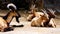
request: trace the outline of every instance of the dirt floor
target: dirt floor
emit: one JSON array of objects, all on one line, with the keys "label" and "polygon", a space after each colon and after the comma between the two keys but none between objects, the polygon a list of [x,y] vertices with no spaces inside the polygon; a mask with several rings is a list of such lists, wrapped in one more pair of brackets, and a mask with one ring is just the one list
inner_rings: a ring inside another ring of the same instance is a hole
[{"label": "dirt floor", "polygon": [[[12,31],[4,32],[0,32],[0,34],[60,34],[60,19],[55,18],[54,21],[55,19],[56,28],[44,27],[31,27],[31,22],[27,21],[26,18],[29,14],[27,12],[29,11],[24,10],[26,11],[21,10],[21,11],[18,12],[22,15],[21,16],[19,19],[20,23],[17,23],[14,17],[12,21],[10,24],[11,25],[22,25],[23,24],[25,26],[21,27],[12,27],[15,29]],[[0,10],[0,15],[4,16],[10,11],[7,10]]]}]

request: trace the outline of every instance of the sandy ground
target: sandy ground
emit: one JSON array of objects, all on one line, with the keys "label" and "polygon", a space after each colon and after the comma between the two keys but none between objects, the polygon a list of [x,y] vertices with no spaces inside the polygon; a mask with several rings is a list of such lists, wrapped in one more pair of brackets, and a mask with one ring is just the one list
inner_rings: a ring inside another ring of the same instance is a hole
[{"label": "sandy ground", "polygon": [[[14,30],[12,31],[4,32],[0,32],[0,34],[60,34],[60,19],[55,19],[56,28],[43,27],[33,27],[29,26],[31,25],[31,22],[28,22],[26,19],[27,15],[28,17],[27,11],[23,12],[24,11],[20,11],[18,12],[22,15],[21,16],[19,19],[20,23],[17,23],[14,17],[12,21],[10,24],[11,25],[22,25],[23,23],[24,27],[14,27]],[[0,15],[4,15],[3,16],[7,14],[8,13],[7,9],[6,11],[2,10],[2,12],[0,9]]]}]

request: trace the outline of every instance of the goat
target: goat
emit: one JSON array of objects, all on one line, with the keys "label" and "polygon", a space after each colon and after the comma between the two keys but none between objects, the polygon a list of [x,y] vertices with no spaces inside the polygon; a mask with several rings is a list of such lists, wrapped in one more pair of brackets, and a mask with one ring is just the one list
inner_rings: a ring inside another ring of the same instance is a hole
[{"label": "goat", "polygon": [[[7,5],[7,8],[11,11],[4,17],[8,23],[11,22],[11,19],[13,19],[13,17],[16,17],[16,20],[19,23],[19,20],[18,20],[19,17],[21,17],[20,14],[17,12],[17,7],[13,3],[11,3]],[[11,17],[10,20],[8,18]],[[8,21],[9,20],[9,21]]]},{"label": "goat", "polygon": [[40,26],[46,27],[50,26],[48,27],[52,26],[50,27],[56,27],[54,23],[54,22],[53,18],[49,18],[49,15],[47,14],[45,9],[41,11],[45,12],[44,13],[44,15],[41,15],[38,17],[33,18],[31,22],[31,26],[41,27]]},{"label": "goat", "polygon": [[43,24],[49,20],[43,15],[41,15],[38,17],[33,18],[31,22],[31,26],[35,26],[38,27],[43,26],[45,25]]},{"label": "goat", "polygon": [[10,9],[10,13],[9,11],[8,14],[6,16],[0,17],[0,30],[3,31],[5,30],[3,29],[9,28],[9,25],[13,18],[14,17],[16,17],[16,21],[19,22],[18,19],[20,16],[16,11],[16,6],[13,4],[9,4],[8,3],[7,8]]},{"label": "goat", "polygon": [[[50,27],[56,27],[56,24],[54,22],[55,15],[53,11],[52,13],[52,9],[51,12],[48,8],[48,10],[46,9],[45,11],[45,9],[41,11],[45,12],[48,19],[48,24],[46,24]],[[46,10],[49,11],[47,14]]]},{"label": "goat", "polygon": [[30,21],[35,17],[37,17],[41,15],[45,15],[44,14],[43,12],[35,12],[38,10],[34,7],[36,6],[34,4],[31,9],[31,13],[33,14],[29,14],[29,16],[27,18],[28,21]]}]

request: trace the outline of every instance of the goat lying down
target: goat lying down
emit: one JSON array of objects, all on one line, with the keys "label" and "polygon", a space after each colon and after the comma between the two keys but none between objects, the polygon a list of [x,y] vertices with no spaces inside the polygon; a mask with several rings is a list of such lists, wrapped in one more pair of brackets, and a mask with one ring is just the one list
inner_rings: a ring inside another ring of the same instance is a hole
[{"label": "goat lying down", "polygon": [[7,13],[7,15],[0,17],[0,30],[2,31],[6,30],[6,29],[10,31],[11,30],[9,26],[10,22],[12,21],[13,17],[16,17],[16,21],[19,23],[18,17],[19,18],[20,17],[19,13],[16,12],[17,9],[15,5],[11,3],[12,4],[8,4],[7,7],[7,8],[11,11]]},{"label": "goat lying down", "polygon": [[31,26],[36,27],[41,27],[39,26],[46,27],[56,27],[56,25],[54,23],[54,19],[52,18],[51,17],[50,22],[44,15],[42,16],[41,16],[33,18],[31,22]]},{"label": "goat lying down", "polygon": [[30,11],[33,13],[29,14],[29,16],[27,18],[28,21],[30,21],[35,17],[37,17],[41,15],[45,15],[44,14],[43,12],[36,12],[37,10],[35,8]]},{"label": "goat lying down", "polygon": [[46,10],[41,10],[45,13],[38,15],[38,18],[37,16],[33,18],[31,22],[31,26],[40,27],[40,26],[45,27],[56,27],[56,25],[54,23],[54,19],[53,18],[49,18],[49,16],[46,12]]},{"label": "goat lying down", "polygon": [[47,21],[47,18],[45,16],[41,15],[41,16],[33,18],[31,22],[31,26],[39,26],[37,27],[41,26],[45,26],[42,24]]}]

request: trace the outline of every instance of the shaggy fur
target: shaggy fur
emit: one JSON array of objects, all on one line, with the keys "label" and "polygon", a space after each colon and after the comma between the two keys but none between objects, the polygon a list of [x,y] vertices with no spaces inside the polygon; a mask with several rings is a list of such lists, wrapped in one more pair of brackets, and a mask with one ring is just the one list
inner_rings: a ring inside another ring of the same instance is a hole
[{"label": "shaggy fur", "polygon": [[[35,14],[34,12],[35,15],[36,15],[36,17],[32,19],[32,21],[31,21],[31,26],[34,26],[34,27],[40,27],[40,26],[43,26],[43,27],[56,27],[56,25],[54,24],[54,19],[50,17],[50,15],[47,14],[46,12],[46,10],[42,10],[44,14],[37,14],[37,13]],[[37,15],[36,14],[37,14]]]},{"label": "shaggy fur", "polygon": [[37,27],[44,26],[44,22],[45,23],[49,20],[43,15],[41,15],[41,16],[33,18],[31,22],[31,26],[36,26]]}]

